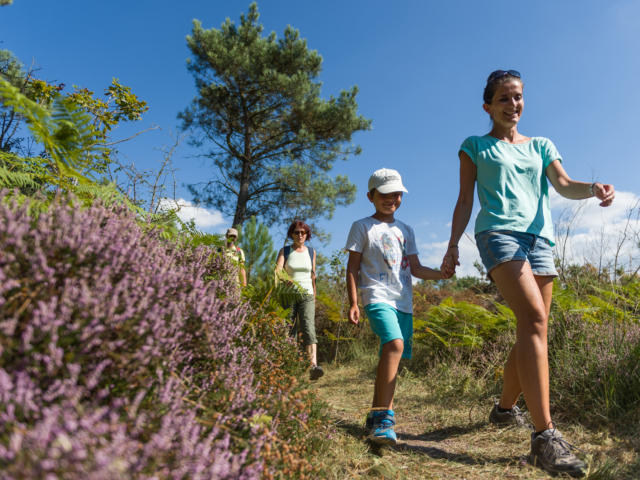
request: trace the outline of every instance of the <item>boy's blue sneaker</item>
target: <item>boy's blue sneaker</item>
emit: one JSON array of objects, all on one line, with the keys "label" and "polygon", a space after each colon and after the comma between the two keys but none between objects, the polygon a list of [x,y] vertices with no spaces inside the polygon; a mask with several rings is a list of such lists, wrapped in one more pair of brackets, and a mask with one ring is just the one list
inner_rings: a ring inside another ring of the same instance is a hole
[{"label": "boy's blue sneaker", "polygon": [[371,411],[367,418],[367,426],[369,423],[369,418],[371,418],[372,422],[369,435],[367,437],[371,442],[380,445],[395,445],[397,442],[397,437],[394,428],[395,425],[394,410],[382,410],[380,411]]},{"label": "boy's blue sneaker", "polygon": [[365,427],[368,432],[370,432],[373,427],[373,417],[374,411],[369,411],[366,418],[365,423]]}]

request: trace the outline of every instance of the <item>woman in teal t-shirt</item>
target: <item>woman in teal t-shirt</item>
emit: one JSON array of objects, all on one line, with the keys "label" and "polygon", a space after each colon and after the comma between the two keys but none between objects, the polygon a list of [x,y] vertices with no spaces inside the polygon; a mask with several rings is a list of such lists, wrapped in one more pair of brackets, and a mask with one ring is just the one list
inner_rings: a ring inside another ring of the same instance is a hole
[{"label": "woman in teal t-shirt", "polygon": [[551,419],[549,404],[549,372],[547,352],[547,326],[552,296],[553,278],[557,276],[551,250],[554,240],[548,195],[548,179],[560,195],[572,199],[599,198],[602,206],[610,206],[614,197],[614,186],[598,182],[588,183],[572,180],[563,169],[561,157],[550,140],[542,137],[528,137],[518,132],[517,127],[523,111],[523,83],[517,70],[495,70],[488,78],[483,97],[483,108],[491,116],[492,128],[488,135],[468,137],[460,147],[460,192],[453,216],[450,242],[441,267],[443,274],[452,274],[459,263],[458,243],[469,221],[473,205],[473,196],[476,183],[481,207],[475,225],[476,243],[486,270],[513,311],[517,320],[516,341],[505,364],[502,395],[489,414],[490,423],[523,425],[523,415],[515,404],[522,392],[535,427],[531,442],[530,461],[550,472],[582,475],[586,465],[571,453],[570,445],[562,438]]}]

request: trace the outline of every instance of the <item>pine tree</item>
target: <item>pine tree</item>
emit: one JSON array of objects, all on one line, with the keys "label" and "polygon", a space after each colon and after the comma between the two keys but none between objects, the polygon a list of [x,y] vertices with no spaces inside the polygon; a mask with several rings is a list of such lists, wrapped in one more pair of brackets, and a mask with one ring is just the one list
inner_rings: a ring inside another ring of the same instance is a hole
[{"label": "pine tree", "polygon": [[242,226],[239,245],[243,250],[245,254],[245,267],[247,275],[247,282],[250,282],[252,278],[265,278],[266,276],[273,275],[276,253],[274,249],[273,242],[267,226],[261,223],[253,216]]},{"label": "pine tree", "polygon": [[283,38],[277,39],[275,32],[264,38],[256,3],[252,3],[238,26],[228,19],[219,28],[203,29],[199,21],[195,19],[192,34],[186,39],[193,56],[187,66],[194,76],[198,93],[190,106],[178,116],[183,120],[183,128],[193,132],[193,144],[210,148],[208,155],[215,169],[210,180],[188,186],[196,202],[218,209],[233,218],[233,225],[240,225],[253,215],[268,223],[276,221],[285,224],[295,217],[310,220],[321,217],[331,218],[336,205],[348,205],[355,199],[355,186],[344,176],[331,177],[329,173],[335,160],[359,153],[360,148],[350,143],[353,133],[370,128],[370,121],[357,114],[357,86],[325,101],[320,96],[321,83],[316,80],[321,70],[322,58],[316,51],[309,49],[297,30],[290,26],[285,29]]}]

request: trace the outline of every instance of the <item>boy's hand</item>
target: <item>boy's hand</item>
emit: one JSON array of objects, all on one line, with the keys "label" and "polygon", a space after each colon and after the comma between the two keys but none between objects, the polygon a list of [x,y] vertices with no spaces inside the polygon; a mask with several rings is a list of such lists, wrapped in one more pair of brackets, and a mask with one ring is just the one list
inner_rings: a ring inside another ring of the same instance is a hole
[{"label": "boy's hand", "polygon": [[442,265],[441,268],[439,272],[440,274],[440,279],[446,279],[450,278],[453,274],[449,273],[442,268]]},{"label": "boy's hand", "polygon": [[449,247],[442,261],[441,270],[444,278],[448,278],[452,277],[455,273],[456,266],[460,266],[459,259],[459,252],[457,247]]},{"label": "boy's hand", "polygon": [[349,310],[348,317],[349,315],[349,320],[352,324],[357,325],[359,322],[359,318],[360,314],[359,309],[357,305],[352,305]]}]

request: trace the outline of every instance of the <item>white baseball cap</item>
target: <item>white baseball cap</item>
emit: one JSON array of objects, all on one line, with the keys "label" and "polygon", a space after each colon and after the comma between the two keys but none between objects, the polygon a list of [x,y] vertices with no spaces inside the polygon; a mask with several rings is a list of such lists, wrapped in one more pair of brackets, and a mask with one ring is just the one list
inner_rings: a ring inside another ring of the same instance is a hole
[{"label": "white baseball cap", "polygon": [[396,170],[392,169],[383,168],[375,171],[370,177],[368,183],[368,191],[375,189],[381,193],[384,194],[395,192],[409,192],[404,186],[400,175]]}]

